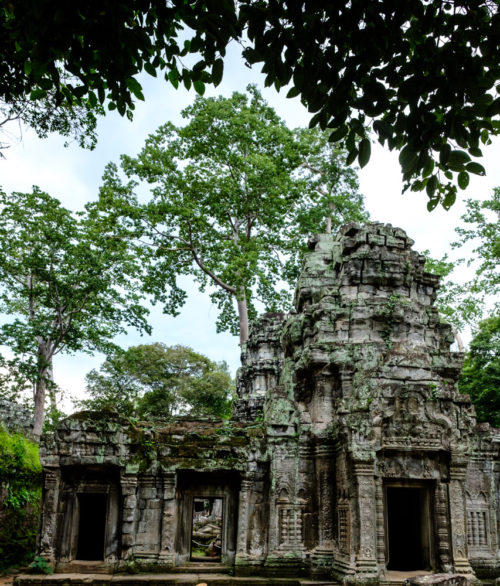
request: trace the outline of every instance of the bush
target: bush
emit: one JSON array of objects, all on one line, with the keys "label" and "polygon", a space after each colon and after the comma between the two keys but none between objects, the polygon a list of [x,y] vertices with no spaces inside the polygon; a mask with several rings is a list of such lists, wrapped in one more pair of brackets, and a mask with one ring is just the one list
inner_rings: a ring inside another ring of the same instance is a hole
[{"label": "bush", "polygon": [[8,432],[0,427],[0,571],[4,571],[10,567],[26,565],[34,558],[41,503],[42,471],[38,454],[38,446],[20,434]]}]

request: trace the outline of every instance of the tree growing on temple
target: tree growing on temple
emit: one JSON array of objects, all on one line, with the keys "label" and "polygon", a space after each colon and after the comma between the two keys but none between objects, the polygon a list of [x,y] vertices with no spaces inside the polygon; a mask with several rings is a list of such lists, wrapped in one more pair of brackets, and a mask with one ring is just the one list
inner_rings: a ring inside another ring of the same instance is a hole
[{"label": "tree growing on temple", "polygon": [[31,193],[0,193],[0,312],[8,316],[0,328],[0,343],[8,347],[15,358],[9,362],[33,384],[34,424],[33,434],[37,436],[41,435],[44,419],[47,390],[53,389],[52,364],[56,353],[107,351],[114,347],[111,341],[116,334],[123,332],[125,324],[143,330],[150,330],[146,320],[147,310],[140,304],[141,298],[134,280],[140,274],[140,268],[122,240],[109,236],[103,223],[92,213],[75,215],[60,205],[59,201],[35,187]]},{"label": "tree growing on temple", "polygon": [[225,363],[216,363],[188,347],[179,345],[169,346],[159,343],[133,346],[124,351],[118,351],[108,356],[98,371],[94,369],[86,376],[87,388],[90,398],[77,402],[80,408],[95,410],[113,410],[125,416],[134,416],[148,419],[155,418],[165,419],[180,414],[192,414],[198,416],[228,417],[231,413],[231,403],[233,383]]},{"label": "tree growing on temple", "polygon": [[[367,217],[355,172],[345,167],[345,154],[335,149],[320,131],[291,131],[265,102],[256,88],[249,86],[249,95],[236,93],[230,98],[200,98],[182,112],[188,123],[180,128],[168,123],[149,136],[143,149],[137,157],[122,156],[122,168],[130,180],[124,184],[115,165],[108,165],[100,195],[100,209],[122,234],[127,234],[139,250],[148,272],[144,289],[165,306],[166,312],[175,313],[187,294],[179,288],[177,277],[191,274],[202,292],[209,286],[211,299],[219,308],[218,330],[229,330],[245,342],[248,336],[249,319],[256,315],[255,300],[260,301],[267,312],[290,308],[290,288],[294,287],[305,242],[310,233],[322,231],[350,220],[364,221]],[[151,199],[143,204],[144,195],[138,196],[138,180],[150,185]]]}]

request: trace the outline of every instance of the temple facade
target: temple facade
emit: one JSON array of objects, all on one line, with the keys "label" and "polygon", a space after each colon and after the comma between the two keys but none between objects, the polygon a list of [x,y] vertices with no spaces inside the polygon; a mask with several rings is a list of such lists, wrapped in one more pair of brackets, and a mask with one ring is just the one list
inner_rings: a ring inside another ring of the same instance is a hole
[{"label": "temple facade", "polygon": [[442,321],[433,305],[439,278],[424,271],[424,258],[411,249],[413,243],[403,231],[386,224],[346,225],[337,236],[321,235],[311,238],[296,292],[294,314],[265,314],[253,325],[248,343],[243,347],[233,418],[227,422],[181,418],[168,422],[133,423],[116,416],[82,412],[62,421],[55,433],[42,438],[41,455],[45,477],[40,553],[60,571],[74,570],[90,561],[111,572],[131,566],[158,571],[178,570],[203,561],[216,563],[238,575],[307,576],[357,582],[382,582],[390,571],[422,570],[494,577],[500,574],[499,539],[500,431],[477,423],[469,398],[456,390],[462,356],[449,350],[454,338],[450,326]]}]

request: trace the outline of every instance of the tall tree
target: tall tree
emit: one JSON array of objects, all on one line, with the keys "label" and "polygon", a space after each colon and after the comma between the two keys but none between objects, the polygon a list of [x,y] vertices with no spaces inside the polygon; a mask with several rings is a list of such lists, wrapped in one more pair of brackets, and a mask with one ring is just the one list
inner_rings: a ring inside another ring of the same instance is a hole
[{"label": "tall tree", "polygon": [[67,104],[98,103],[131,115],[135,99],[145,99],[136,76],[143,70],[155,76],[160,72],[175,88],[181,83],[203,95],[205,83],[218,84],[223,76],[225,47],[234,40],[244,45],[243,56],[248,64],[261,64],[267,84],[279,88],[291,85],[288,96],[298,96],[313,115],[310,124],[333,130],[331,140],[343,140],[351,161],[357,158],[362,167],[370,158],[370,137],[364,126],[371,127],[376,138],[399,152],[405,188],[427,191],[429,210],[440,203],[447,208],[456,200],[456,183],[464,189],[469,181],[469,173],[484,174],[484,168],[470,157],[481,157],[480,145],[499,133],[500,98],[497,90],[500,73],[498,65],[500,18],[497,2],[490,0],[408,0],[400,3],[393,0],[334,2],[330,0],[283,0],[277,3],[264,0],[192,0],[188,2],[157,0],[116,0],[57,2],[50,0],[19,0],[5,3],[0,9],[0,97],[9,102],[20,97],[42,98],[52,91],[56,99]]},{"label": "tall tree", "polygon": [[[268,311],[287,309],[290,305],[290,288],[294,286],[304,242],[310,232],[323,230],[326,223],[337,225],[350,219],[363,220],[367,218],[355,173],[343,165],[345,156],[330,145],[323,134],[317,131],[301,131],[295,135],[266,103],[255,87],[249,86],[250,96],[236,93],[230,98],[198,99],[182,112],[188,123],[180,128],[168,122],[147,138],[145,147],[136,158],[122,156],[122,168],[133,181],[123,184],[114,165],[108,166],[101,191],[100,206],[134,237],[148,267],[146,289],[172,313],[184,300],[185,294],[178,286],[177,277],[183,274],[192,275],[202,291],[209,285],[216,286],[210,295],[221,311],[217,325],[220,330],[228,329],[244,342],[248,336],[248,321],[255,313],[255,298],[259,299]],[[136,177],[151,184],[151,200],[145,204],[138,201]]]},{"label": "tall tree", "polygon": [[108,350],[113,347],[111,340],[117,334],[124,331],[124,324],[148,331],[146,319],[147,310],[139,304],[141,299],[134,280],[139,274],[140,268],[122,240],[108,236],[104,225],[94,213],[75,215],[61,206],[60,202],[35,187],[32,193],[0,193],[0,312],[9,315],[9,320],[0,326],[0,343],[7,345],[17,358],[18,365],[34,385],[34,435],[39,437],[43,426],[47,388],[51,386],[53,356],[61,352]]},{"label": "tall tree", "polygon": [[187,347],[179,345],[169,346],[159,343],[145,345],[133,346],[124,351],[116,352],[108,356],[99,371],[93,370],[86,376],[87,388],[90,398],[79,402],[78,407],[95,410],[113,410],[123,415],[151,418],[169,418],[175,414],[193,414],[199,416],[228,417],[231,412],[231,398],[233,384],[225,363],[216,363]]},{"label": "tall tree", "polygon": [[469,394],[476,410],[478,420],[488,422],[495,427],[500,427],[500,315],[496,314],[490,317],[480,323],[471,342],[465,359],[462,374],[458,384],[461,392]]}]

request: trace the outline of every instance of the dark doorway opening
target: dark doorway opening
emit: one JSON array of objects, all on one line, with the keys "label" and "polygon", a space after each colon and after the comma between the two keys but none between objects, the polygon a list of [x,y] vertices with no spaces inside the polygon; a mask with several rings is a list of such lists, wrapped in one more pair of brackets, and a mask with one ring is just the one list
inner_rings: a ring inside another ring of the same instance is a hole
[{"label": "dark doorway opening", "polygon": [[208,561],[221,562],[222,540],[223,512],[223,499],[215,497],[193,497],[193,503],[191,541],[191,552],[190,559],[193,561]]},{"label": "dark doorway opening", "polygon": [[77,552],[76,559],[81,560],[91,560],[96,561],[104,559],[104,549],[107,506],[107,494],[78,494],[79,512],[78,539],[77,544]]},{"label": "dark doorway opening", "polygon": [[389,487],[386,492],[388,547],[388,560],[387,569],[392,570],[406,571],[417,570],[432,570],[432,531],[430,499],[430,493],[427,487]]}]

